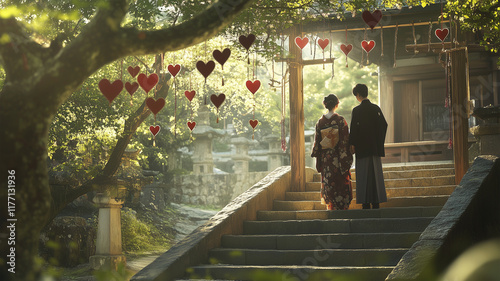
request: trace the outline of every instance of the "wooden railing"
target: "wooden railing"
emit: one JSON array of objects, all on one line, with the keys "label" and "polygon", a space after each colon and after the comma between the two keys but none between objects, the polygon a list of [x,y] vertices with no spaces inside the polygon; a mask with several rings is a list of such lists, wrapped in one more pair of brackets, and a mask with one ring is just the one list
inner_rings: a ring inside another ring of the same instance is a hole
[{"label": "wooden railing", "polygon": [[381,160],[385,163],[396,163],[430,161],[434,161],[453,160],[453,151],[448,148],[448,141],[419,141],[417,142],[387,143],[385,145],[385,152],[386,156]]}]

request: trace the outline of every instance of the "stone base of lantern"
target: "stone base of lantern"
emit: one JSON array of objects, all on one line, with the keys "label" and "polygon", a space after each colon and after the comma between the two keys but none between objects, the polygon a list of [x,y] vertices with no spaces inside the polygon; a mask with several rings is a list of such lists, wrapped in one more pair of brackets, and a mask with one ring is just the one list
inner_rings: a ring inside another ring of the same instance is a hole
[{"label": "stone base of lantern", "polygon": [[91,256],[89,260],[91,268],[96,269],[94,270],[103,269],[117,271],[119,264],[123,264],[125,267],[126,263],[126,257],[123,255],[93,255],[95,256]]}]

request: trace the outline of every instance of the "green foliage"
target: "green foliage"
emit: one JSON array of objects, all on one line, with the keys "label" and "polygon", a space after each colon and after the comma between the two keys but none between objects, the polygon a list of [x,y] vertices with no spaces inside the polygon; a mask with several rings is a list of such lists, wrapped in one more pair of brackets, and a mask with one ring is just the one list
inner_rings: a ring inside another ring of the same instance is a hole
[{"label": "green foliage", "polygon": [[159,251],[167,249],[170,247],[171,237],[161,231],[154,225],[150,222],[139,220],[131,209],[122,209],[121,213],[122,241],[122,247],[125,252],[136,252]]},{"label": "green foliage", "polygon": [[94,275],[97,281],[124,281],[129,280],[132,275],[132,273],[127,271],[124,263],[120,263],[117,267],[117,270],[108,270],[102,269],[94,271]]},{"label": "green foliage", "polygon": [[452,17],[459,20],[461,28],[472,31],[474,33],[482,35],[481,44],[493,52],[498,52],[500,47],[500,22],[498,19],[500,16],[500,1],[459,0],[454,0],[452,1],[447,1],[446,7],[447,9],[446,17],[448,18]]}]

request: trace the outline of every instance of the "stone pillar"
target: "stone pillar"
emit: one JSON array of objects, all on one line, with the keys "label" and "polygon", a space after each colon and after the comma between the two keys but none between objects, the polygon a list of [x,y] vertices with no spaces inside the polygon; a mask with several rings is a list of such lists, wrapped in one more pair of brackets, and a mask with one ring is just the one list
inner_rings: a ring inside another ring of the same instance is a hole
[{"label": "stone pillar", "polygon": [[474,116],[484,121],[481,125],[475,126],[470,129],[472,133],[478,141],[479,151],[479,155],[493,155],[500,156],[500,106],[491,107],[491,106],[489,107],[478,108],[474,110],[473,115]]},{"label": "stone pillar", "polygon": [[235,154],[232,155],[231,158],[234,163],[233,169],[234,173],[249,173],[249,162],[251,158],[248,153],[250,145],[257,141],[252,141],[247,139],[243,137],[237,137],[232,139],[231,138],[231,142],[235,147]]},{"label": "stone pillar", "polygon": [[281,139],[279,136],[275,135],[269,135],[265,137],[264,136],[264,141],[268,143],[269,144],[268,157],[268,171],[273,171],[277,168],[283,166],[284,161],[283,160],[283,156],[284,154],[281,147]]},{"label": "stone pillar", "polygon": [[99,209],[98,224],[96,244],[96,251],[95,255],[90,257],[90,264],[93,269],[104,269],[117,270],[118,264],[122,263],[126,264],[126,259],[122,252],[121,221],[121,214],[120,210],[124,201],[126,187],[120,184],[108,184],[99,187],[100,192],[97,193],[93,200]]}]

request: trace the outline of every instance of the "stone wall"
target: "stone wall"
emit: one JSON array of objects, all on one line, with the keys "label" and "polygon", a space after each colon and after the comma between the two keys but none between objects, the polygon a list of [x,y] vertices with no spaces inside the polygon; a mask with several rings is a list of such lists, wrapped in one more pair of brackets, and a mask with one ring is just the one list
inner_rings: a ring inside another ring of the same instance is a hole
[{"label": "stone wall", "polygon": [[449,278],[443,279],[439,277],[453,261],[459,257],[468,249],[481,242],[500,237],[500,206],[497,201],[500,196],[500,158],[493,156],[481,156],[476,159],[439,213],[421,235],[419,239],[403,257],[385,281],[424,281],[447,280],[499,280],[497,279],[466,278],[463,275],[461,279]]},{"label": "stone wall", "polygon": [[232,200],[269,174],[269,172],[250,172],[252,173],[229,174],[210,174],[188,175],[175,176],[174,183],[169,190],[169,197],[172,202],[184,204],[197,205],[224,206]]}]

